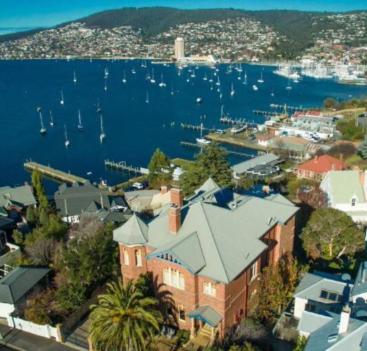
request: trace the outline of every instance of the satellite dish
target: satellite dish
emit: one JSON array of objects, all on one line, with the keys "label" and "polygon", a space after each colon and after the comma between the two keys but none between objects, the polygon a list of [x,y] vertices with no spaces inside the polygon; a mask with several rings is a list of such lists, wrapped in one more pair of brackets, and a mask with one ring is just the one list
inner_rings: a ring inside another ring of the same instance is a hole
[{"label": "satellite dish", "polygon": [[351,278],[350,274],[346,273],[343,273],[341,277],[342,281],[350,281],[351,279]]}]

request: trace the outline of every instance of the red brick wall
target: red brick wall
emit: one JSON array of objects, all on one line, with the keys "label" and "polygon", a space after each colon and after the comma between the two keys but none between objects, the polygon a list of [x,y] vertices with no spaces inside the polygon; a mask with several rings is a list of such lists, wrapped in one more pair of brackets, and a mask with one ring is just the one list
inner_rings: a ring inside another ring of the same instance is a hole
[{"label": "red brick wall", "polygon": [[[146,257],[147,251],[145,247],[141,246],[127,247],[120,243],[119,245],[120,255],[120,263],[122,276],[124,281],[129,280],[133,280],[137,278],[142,274],[147,273],[147,262]],[[136,267],[135,256],[135,250],[141,250],[142,262],[142,267]],[[124,250],[128,251],[129,259],[129,265],[124,265]]]}]

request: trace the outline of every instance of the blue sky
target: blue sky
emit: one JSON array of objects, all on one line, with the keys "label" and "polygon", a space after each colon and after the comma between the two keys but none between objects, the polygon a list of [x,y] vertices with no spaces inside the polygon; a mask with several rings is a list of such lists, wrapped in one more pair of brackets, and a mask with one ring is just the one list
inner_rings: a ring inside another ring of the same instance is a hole
[{"label": "blue sky", "polygon": [[279,1],[275,0],[165,0],[0,0],[0,27],[27,27],[50,26],[66,21],[78,18],[101,10],[133,6],[139,7],[146,6],[167,6],[183,8],[211,8],[216,7],[227,8],[229,7],[247,9],[291,9],[325,11],[346,11],[360,9],[367,9],[367,4],[366,0],[286,0]]}]

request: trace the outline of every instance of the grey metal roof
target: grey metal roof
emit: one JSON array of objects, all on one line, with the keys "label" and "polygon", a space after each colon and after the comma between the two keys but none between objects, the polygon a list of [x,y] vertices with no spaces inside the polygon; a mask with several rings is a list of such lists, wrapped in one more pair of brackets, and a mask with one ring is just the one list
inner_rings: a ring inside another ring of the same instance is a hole
[{"label": "grey metal roof", "polygon": [[57,210],[59,211],[62,216],[70,216],[79,215],[83,212],[95,212],[103,208],[107,210],[117,204],[120,205],[124,202],[122,198],[117,196],[113,196],[105,190],[101,190],[87,182],[83,185],[75,184],[72,186],[68,187],[64,184],[60,186],[54,196]]},{"label": "grey metal roof", "polygon": [[245,173],[251,169],[260,165],[266,165],[273,164],[279,161],[279,157],[271,153],[268,153],[251,159],[237,164],[231,167],[233,171],[237,174],[241,174]]},{"label": "grey metal roof", "polygon": [[11,205],[11,204],[15,204],[20,205],[25,207],[33,205],[37,203],[33,194],[31,186],[27,185],[17,187],[13,188],[9,187],[0,187],[0,207],[7,207]]},{"label": "grey metal roof", "polygon": [[350,281],[343,281],[340,275],[335,275],[317,271],[313,273],[306,273],[300,282],[296,289],[294,296],[297,297],[320,302],[326,304],[331,303],[335,305],[335,301],[331,301],[324,299],[320,297],[321,290],[326,290],[331,292],[335,292],[343,297],[343,301],[347,301],[349,299],[349,295],[353,285]]},{"label": "grey metal roof", "polygon": [[333,317],[330,313],[326,312],[323,314],[310,312],[308,311],[303,311],[302,315],[299,321],[297,328],[298,331],[303,332],[312,333],[320,328],[330,321]]},{"label": "grey metal roof", "polygon": [[[227,196],[218,197],[213,204],[212,195],[223,190],[205,189],[189,200],[182,210],[182,224],[176,236],[169,232],[168,219],[168,207],[163,209],[147,226],[148,228],[146,245],[156,249],[149,257],[158,256],[164,251],[170,250],[172,256],[179,256],[181,263],[199,274],[221,282],[227,283],[233,280],[257,258],[268,247],[261,239],[264,234],[278,222],[284,223],[296,213],[298,209],[294,205],[284,204],[279,201],[270,200],[247,196],[230,196],[230,203],[224,203]],[[129,238],[137,236],[141,242],[141,235],[139,227],[126,223],[115,231],[115,240],[124,243],[135,243]],[[195,246],[195,251],[198,257],[193,257],[193,251],[188,242]],[[197,271],[203,263],[203,267]],[[201,249],[202,255],[199,254]]]},{"label": "grey metal roof", "polygon": [[113,239],[118,242],[121,242],[127,245],[132,245],[143,244],[147,243],[148,237],[148,226],[139,218],[137,214],[133,214],[127,222],[113,231]]},{"label": "grey metal roof", "polygon": [[360,264],[356,278],[354,284],[351,294],[351,296],[357,296],[361,294],[367,293],[367,261],[365,261]]},{"label": "grey metal roof", "polygon": [[[340,315],[334,315],[333,319],[311,334],[308,339],[305,351],[324,351],[328,350],[333,351],[361,351],[361,343],[364,336],[367,331],[367,323],[363,321],[352,318],[350,318],[347,332],[342,334],[338,334],[338,327],[340,320]],[[334,342],[328,339],[334,336],[335,337]]]},{"label": "grey metal roof", "polygon": [[0,280],[0,303],[15,304],[19,300],[30,290],[44,277],[47,275],[50,269],[46,268],[30,267],[22,266],[16,268]]},{"label": "grey metal roof", "polygon": [[215,327],[219,324],[222,319],[222,316],[215,310],[211,307],[207,305],[205,306],[201,306],[188,314],[189,317],[192,318],[204,321],[205,322],[210,325],[210,326]]}]

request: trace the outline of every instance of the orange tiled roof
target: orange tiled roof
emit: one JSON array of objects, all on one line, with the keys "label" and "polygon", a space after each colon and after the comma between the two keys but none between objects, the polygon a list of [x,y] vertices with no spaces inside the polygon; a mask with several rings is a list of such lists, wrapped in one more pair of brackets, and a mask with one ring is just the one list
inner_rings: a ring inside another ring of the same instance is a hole
[{"label": "orange tiled roof", "polygon": [[297,167],[298,169],[303,170],[311,171],[317,173],[324,173],[333,170],[342,170],[346,168],[346,166],[344,162],[340,161],[340,160],[328,155],[321,155],[323,156],[316,157],[302,164]]}]

